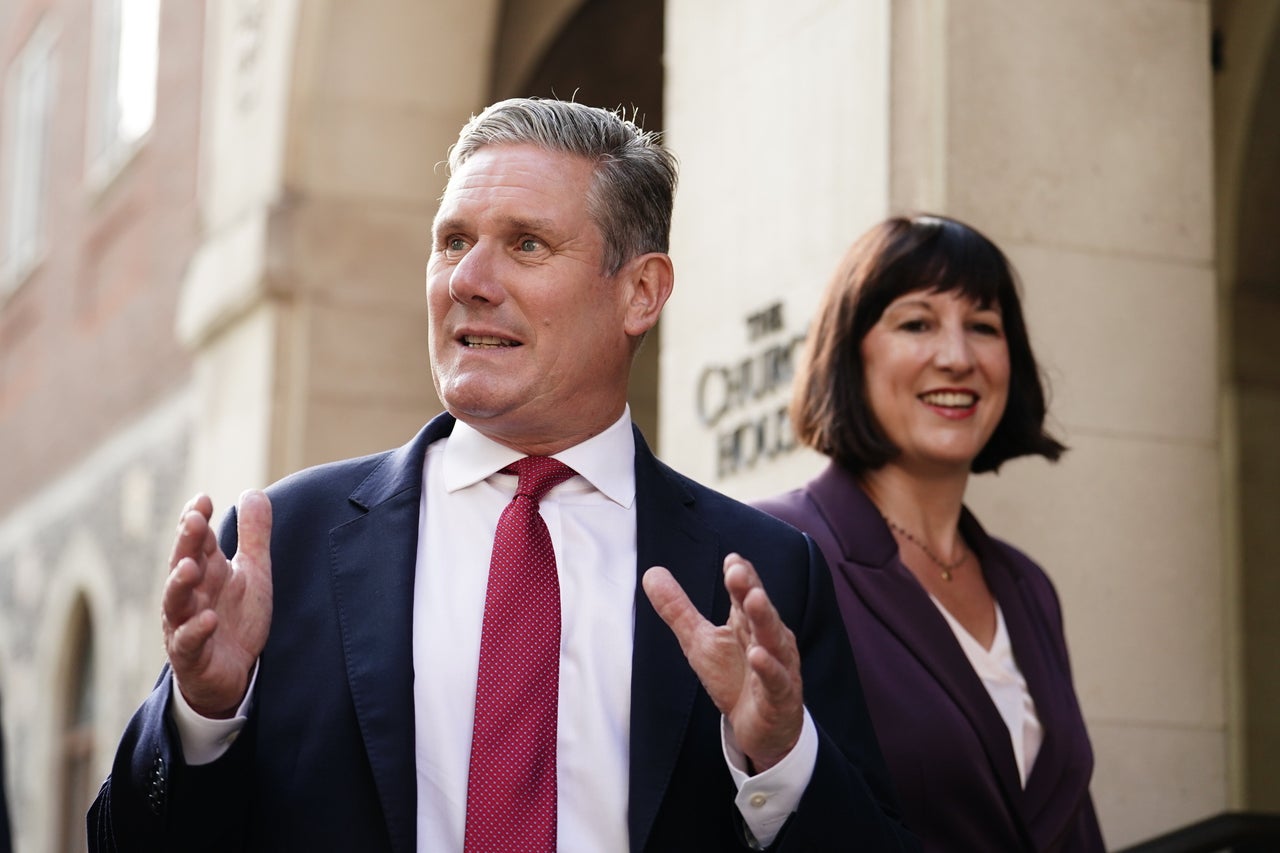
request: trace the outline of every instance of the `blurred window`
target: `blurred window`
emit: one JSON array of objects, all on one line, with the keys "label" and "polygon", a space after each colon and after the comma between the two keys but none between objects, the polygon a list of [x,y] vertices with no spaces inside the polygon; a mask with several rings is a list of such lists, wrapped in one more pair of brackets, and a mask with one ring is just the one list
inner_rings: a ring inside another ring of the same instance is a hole
[{"label": "blurred window", "polygon": [[95,0],[93,60],[90,94],[88,149],[88,181],[91,188],[98,189],[110,182],[133,155],[151,128],[155,118],[160,0]]},{"label": "blurred window", "polygon": [[0,296],[5,295],[19,284],[37,264],[45,247],[45,194],[51,120],[55,96],[56,72],[53,27],[45,20],[34,30],[8,70],[4,85],[4,121],[3,160],[4,214],[3,252],[0,256]]}]

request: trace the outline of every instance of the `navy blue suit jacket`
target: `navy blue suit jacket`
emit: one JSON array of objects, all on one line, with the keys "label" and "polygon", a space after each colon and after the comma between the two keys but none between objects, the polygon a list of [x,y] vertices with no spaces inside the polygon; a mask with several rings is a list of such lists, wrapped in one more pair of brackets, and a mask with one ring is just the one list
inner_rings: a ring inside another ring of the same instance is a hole
[{"label": "navy blue suit jacket", "polygon": [[[126,730],[111,773],[88,816],[91,850],[347,850],[413,852],[416,803],[413,718],[412,602],[424,452],[428,444],[451,432],[454,421],[447,414],[432,421],[413,441],[395,451],[306,470],[272,486],[274,611],[270,636],[261,657],[253,708],[247,726],[224,757],[207,766],[187,767],[166,710],[169,698],[167,671]],[[684,478],[655,459],[636,432],[638,573],[653,565],[668,566],[700,611],[719,624],[727,618],[729,603],[720,575],[724,554],[735,550],[755,562],[773,602],[795,634],[802,654],[806,702],[821,731],[815,775],[775,845],[777,850],[898,850],[918,847],[896,817],[883,764],[864,705],[822,557],[812,541],[779,522]],[[732,783],[720,748],[719,714],[693,674],[675,638],[637,585],[633,670],[628,825],[631,851],[705,851],[745,849]],[[226,519],[219,542],[227,553],[235,552],[235,521]]]},{"label": "navy blue suit jacket", "polygon": [[1094,759],[1072,682],[1058,598],[1045,573],[1022,553],[987,534],[966,509],[961,518],[961,533],[979,558],[987,584],[1003,612],[1014,655],[1034,701],[1045,737],[1024,790],[1021,784],[1007,727],[945,620],[917,580],[903,564],[893,534],[851,473],[834,464],[803,488],[755,504],[811,535],[823,550],[834,577],[837,598],[852,645],[865,696],[908,826],[919,835],[927,851],[1043,851],[1100,853],[1104,848],[1088,787]]}]

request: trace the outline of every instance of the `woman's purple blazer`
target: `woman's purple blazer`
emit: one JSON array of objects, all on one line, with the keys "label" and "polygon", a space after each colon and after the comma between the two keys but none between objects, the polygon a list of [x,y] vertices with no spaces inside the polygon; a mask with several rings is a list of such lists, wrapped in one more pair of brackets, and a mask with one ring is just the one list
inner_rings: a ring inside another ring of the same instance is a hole
[{"label": "woman's purple blazer", "polygon": [[820,547],[830,568],[870,713],[907,823],[930,851],[1102,851],[1104,847],[1088,788],[1093,764],[1092,751],[1072,682],[1058,598],[1046,574],[1021,552],[988,535],[966,509],[961,516],[961,532],[980,560],[989,588],[1002,609],[1015,656],[1044,729],[1044,739],[1024,790],[1020,782],[1008,730],[945,620],[917,580],[902,563],[893,535],[852,474],[834,463],[806,486],[755,505],[811,535]]}]

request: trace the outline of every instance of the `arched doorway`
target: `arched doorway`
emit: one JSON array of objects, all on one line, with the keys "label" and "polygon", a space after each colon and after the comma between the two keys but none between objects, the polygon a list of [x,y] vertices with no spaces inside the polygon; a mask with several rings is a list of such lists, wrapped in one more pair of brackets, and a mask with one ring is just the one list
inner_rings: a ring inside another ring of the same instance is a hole
[{"label": "arched doorway", "polygon": [[98,700],[95,673],[95,651],[93,639],[93,621],[87,601],[82,594],[76,598],[69,621],[63,664],[64,679],[61,688],[62,693],[56,712],[59,716],[58,768],[59,782],[58,850],[73,853],[84,850],[84,817],[96,789],[92,772],[95,712]]},{"label": "arched doorway", "polygon": [[1224,446],[1228,449],[1224,474],[1231,563],[1239,568],[1234,597],[1238,627],[1234,762],[1239,768],[1234,799],[1247,808],[1280,812],[1280,675],[1274,652],[1280,645],[1280,624],[1273,615],[1280,607],[1280,491],[1280,329],[1280,207],[1280,69],[1280,7],[1269,0],[1218,0],[1213,7],[1215,31],[1215,104],[1218,211],[1218,265],[1222,305],[1221,345],[1224,385]]},{"label": "arched doorway", "polygon": [[[659,0],[588,0],[570,11],[571,4],[547,0],[538,17],[544,19],[555,11],[564,16],[564,25],[549,37],[540,55],[529,56],[527,25],[530,14],[528,4],[507,3],[500,24],[495,60],[493,100],[521,96],[560,97],[596,106],[622,107],[646,130],[661,131],[663,126],[663,2]],[[635,362],[629,394],[633,418],[655,449],[658,432],[658,355],[660,348],[661,322],[648,336]]]},{"label": "arched doorway", "polygon": [[[258,40],[250,62],[227,46],[217,62],[215,91],[242,92],[243,98],[221,98],[207,120],[211,142],[202,167],[214,188],[203,212],[209,233],[184,286],[183,337],[194,352],[199,429],[193,440],[191,477],[223,507],[247,484],[266,483],[309,465],[397,446],[440,409],[429,375],[423,292],[424,244],[446,176],[439,164],[468,116],[499,96],[572,92],[596,104],[635,104],[652,127],[661,124],[662,2],[534,0],[520,3],[453,1],[462,14],[439,26],[440,9],[405,0],[370,8],[319,0],[245,21],[221,10],[212,22],[223,36],[246,32]],[[636,420],[653,435],[657,418],[657,336],[643,349],[632,399]],[[246,177],[244,163],[266,166]]]}]

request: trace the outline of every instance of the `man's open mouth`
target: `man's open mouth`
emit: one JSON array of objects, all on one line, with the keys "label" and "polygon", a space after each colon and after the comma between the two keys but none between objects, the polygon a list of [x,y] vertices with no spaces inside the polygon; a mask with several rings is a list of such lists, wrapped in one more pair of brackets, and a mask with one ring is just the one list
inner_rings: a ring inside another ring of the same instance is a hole
[{"label": "man's open mouth", "polygon": [[461,340],[465,346],[473,348],[498,348],[520,346],[518,342],[493,336],[479,335],[464,335]]}]

